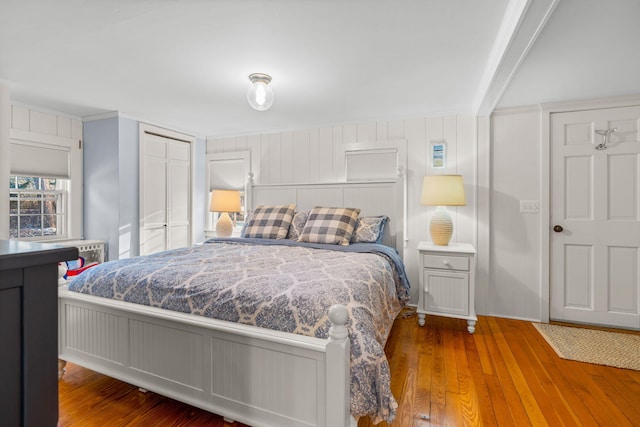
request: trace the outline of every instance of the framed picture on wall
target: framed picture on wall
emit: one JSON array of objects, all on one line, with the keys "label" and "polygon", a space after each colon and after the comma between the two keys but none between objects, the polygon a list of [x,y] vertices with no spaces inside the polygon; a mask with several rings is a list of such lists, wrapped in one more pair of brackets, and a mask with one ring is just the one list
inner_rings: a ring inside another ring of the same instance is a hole
[{"label": "framed picture on wall", "polygon": [[431,167],[437,169],[442,169],[446,168],[446,142],[442,141],[435,141],[431,143]]}]

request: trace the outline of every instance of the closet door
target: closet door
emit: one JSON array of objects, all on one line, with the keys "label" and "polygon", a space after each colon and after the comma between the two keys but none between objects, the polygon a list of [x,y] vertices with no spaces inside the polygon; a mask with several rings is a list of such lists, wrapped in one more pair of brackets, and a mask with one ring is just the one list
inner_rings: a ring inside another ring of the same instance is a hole
[{"label": "closet door", "polygon": [[190,220],[191,192],[190,177],[191,173],[190,160],[190,144],[178,141],[170,141],[168,148],[168,165],[167,188],[168,223],[167,228],[168,232],[167,249],[190,246],[190,233],[191,227]]},{"label": "closet door", "polygon": [[141,224],[140,256],[162,251],[167,249],[167,170],[168,165],[167,158],[168,145],[165,139],[146,133],[141,143],[142,153],[141,172],[140,176]]},{"label": "closet door", "polygon": [[141,152],[140,158],[140,256],[175,248],[190,246],[191,242],[191,141],[178,139],[172,132],[165,136],[158,133],[163,130],[141,124],[140,141]]}]

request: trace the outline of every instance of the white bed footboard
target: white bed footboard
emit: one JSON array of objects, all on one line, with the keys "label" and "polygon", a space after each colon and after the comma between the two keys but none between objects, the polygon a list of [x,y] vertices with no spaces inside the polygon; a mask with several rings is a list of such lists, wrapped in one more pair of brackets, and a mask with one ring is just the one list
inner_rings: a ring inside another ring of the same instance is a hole
[{"label": "white bed footboard", "polygon": [[349,426],[354,421],[350,416],[349,342],[346,329],[347,313],[344,306],[333,306],[329,314],[332,326],[328,340],[302,336],[101,298],[77,294],[62,285],[59,289],[59,356],[61,360],[72,362],[131,384],[250,425],[259,426],[323,426],[332,427]]}]

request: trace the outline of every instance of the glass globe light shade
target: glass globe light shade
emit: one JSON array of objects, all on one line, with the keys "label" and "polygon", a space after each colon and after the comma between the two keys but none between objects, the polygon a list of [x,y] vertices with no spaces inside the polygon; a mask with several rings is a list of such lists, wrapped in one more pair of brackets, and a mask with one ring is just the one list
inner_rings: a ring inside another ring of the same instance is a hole
[{"label": "glass globe light shade", "polygon": [[271,80],[271,77],[265,74],[254,73],[256,74],[250,74],[249,79],[253,82],[247,93],[247,101],[255,110],[262,111],[268,110],[272,105],[274,101],[274,95],[272,90],[268,84]]}]

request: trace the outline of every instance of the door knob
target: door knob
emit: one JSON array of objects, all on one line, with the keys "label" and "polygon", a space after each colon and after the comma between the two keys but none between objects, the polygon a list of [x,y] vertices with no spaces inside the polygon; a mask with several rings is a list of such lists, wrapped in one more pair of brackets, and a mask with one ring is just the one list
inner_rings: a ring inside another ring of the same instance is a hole
[{"label": "door knob", "polygon": [[563,227],[559,225],[555,225],[553,228],[554,231],[558,233],[562,232],[563,231]]}]

